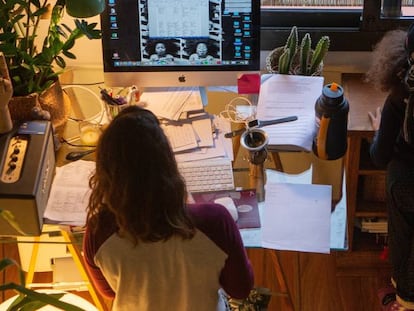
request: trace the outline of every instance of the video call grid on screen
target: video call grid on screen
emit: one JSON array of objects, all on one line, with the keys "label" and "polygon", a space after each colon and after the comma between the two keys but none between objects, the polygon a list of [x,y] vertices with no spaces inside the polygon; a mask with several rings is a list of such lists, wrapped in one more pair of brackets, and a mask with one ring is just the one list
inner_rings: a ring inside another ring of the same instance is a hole
[{"label": "video call grid on screen", "polygon": [[[141,0],[137,3],[136,14],[130,10],[126,10],[127,6],[118,0],[109,0],[108,4],[109,14],[104,18],[109,19],[109,31],[105,31],[105,25],[108,21],[104,20],[103,30],[104,34],[103,43],[104,55],[110,53],[110,59],[108,63],[108,56],[104,56],[104,68],[116,67],[121,70],[126,68],[152,66],[202,66],[221,66],[248,65],[255,61],[253,48],[260,48],[251,44],[254,42],[258,43],[258,38],[254,38],[252,20],[252,0],[229,0],[225,1],[205,0]],[[191,56],[196,56],[198,43],[203,43],[208,58],[199,57],[195,59]],[[156,57],[155,45],[163,43],[167,57]],[[134,17],[136,21],[135,29],[130,26],[134,24]]]}]

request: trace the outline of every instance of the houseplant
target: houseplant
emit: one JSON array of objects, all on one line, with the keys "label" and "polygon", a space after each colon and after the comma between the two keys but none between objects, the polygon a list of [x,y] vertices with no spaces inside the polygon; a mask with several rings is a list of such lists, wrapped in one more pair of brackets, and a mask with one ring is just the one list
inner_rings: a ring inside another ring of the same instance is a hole
[{"label": "houseplant", "polygon": [[311,76],[312,75],[321,75],[323,66],[323,60],[329,48],[330,40],[328,36],[322,36],[316,45],[314,49],[312,49],[312,41],[309,33],[306,33],[299,44],[297,27],[293,26],[284,46],[275,48],[274,50],[270,52],[266,59],[266,65],[267,69],[270,73],[291,74]]},{"label": "houseplant", "polygon": [[0,284],[0,291],[12,290],[18,292],[18,296],[8,308],[7,310],[22,310],[26,311],[37,310],[46,305],[52,305],[66,311],[83,311],[83,309],[65,302],[59,300],[65,293],[47,294],[35,291],[25,287],[25,281],[24,272],[20,269],[18,264],[13,260],[6,258],[0,259],[0,272],[11,266],[16,266],[19,268],[18,271],[20,282],[19,284],[12,282],[5,284]]},{"label": "houseplant", "polygon": [[[71,51],[78,39],[85,36],[90,39],[99,39],[101,35],[100,30],[96,29],[98,23],[89,23],[84,20],[74,19],[75,27],[72,29],[61,21],[67,7],[79,17],[88,17],[99,14],[104,8],[104,0],[58,0],[52,4],[50,0],[0,0],[0,50],[5,56],[14,91],[9,107],[13,120],[25,120],[33,118],[52,118],[52,124],[54,119],[65,120],[65,106],[63,102],[63,96],[59,85],[58,78],[66,66],[65,57],[75,59],[76,57]],[[40,30],[41,19],[49,18],[49,27],[43,37]],[[51,87],[55,87],[51,94],[47,93]],[[96,10],[90,10],[91,6]]]}]

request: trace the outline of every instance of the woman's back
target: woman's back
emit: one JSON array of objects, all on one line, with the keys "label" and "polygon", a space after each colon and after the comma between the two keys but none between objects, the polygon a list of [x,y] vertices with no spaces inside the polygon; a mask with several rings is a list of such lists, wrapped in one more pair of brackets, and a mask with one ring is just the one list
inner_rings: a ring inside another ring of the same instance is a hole
[{"label": "woman's back", "polygon": [[113,310],[212,310],[219,310],[218,306],[219,302],[218,290],[223,287],[229,295],[242,297],[248,294],[253,285],[253,278],[251,268],[245,255],[238,229],[231,216],[225,208],[216,204],[204,204],[202,205],[190,205],[189,209],[197,228],[195,236],[191,239],[186,239],[176,236],[165,241],[151,242],[139,242],[136,246],[129,240],[118,235],[114,227],[109,226],[94,234],[88,231],[85,236],[85,257],[88,261],[97,266],[112,289],[116,293],[114,302]]}]

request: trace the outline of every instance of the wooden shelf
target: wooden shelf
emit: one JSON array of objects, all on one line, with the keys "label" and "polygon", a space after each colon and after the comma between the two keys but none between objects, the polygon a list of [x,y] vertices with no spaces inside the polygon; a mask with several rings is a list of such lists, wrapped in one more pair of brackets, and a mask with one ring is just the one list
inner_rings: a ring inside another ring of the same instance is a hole
[{"label": "wooden shelf", "polygon": [[385,202],[381,202],[362,200],[357,201],[357,206],[355,212],[355,216],[358,217],[387,217],[387,211],[386,204]]},{"label": "wooden shelf", "polygon": [[354,238],[353,251],[369,251],[378,252],[378,256],[380,253],[384,248],[385,243],[386,241],[384,238],[384,234],[379,234],[373,233],[363,232],[358,228],[354,228]]},{"label": "wooden shelf", "polygon": [[374,134],[368,115],[368,111],[373,111],[384,102],[386,95],[374,89],[365,83],[362,74],[344,74],[342,77],[342,84],[344,88],[345,95],[350,104],[350,108],[348,130],[348,137],[349,147],[346,159],[348,218],[349,243],[351,252],[368,252],[375,256],[382,250],[383,246],[378,240],[379,234],[363,232],[354,226],[356,218],[386,218],[387,214],[385,200],[385,170],[378,168],[371,162],[369,150]]}]

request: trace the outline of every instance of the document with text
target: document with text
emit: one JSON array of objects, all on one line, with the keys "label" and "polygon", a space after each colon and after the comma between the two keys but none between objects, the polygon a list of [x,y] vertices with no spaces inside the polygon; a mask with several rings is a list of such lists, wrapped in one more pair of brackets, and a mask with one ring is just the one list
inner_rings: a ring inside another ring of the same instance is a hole
[{"label": "document with text", "polygon": [[324,77],[313,76],[287,75],[277,74],[264,74],[262,79],[257,108],[257,119],[262,120],[271,120],[291,116],[297,116],[298,120],[289,122],[273,125],[263,127],[263,129],[269,137],[268,150],[285,151],[311,151],[312,147],[313,139],[316,133],[315,111],[314,109],[316,101],[321,94],[324,81]]},{"label": "document with text", "polygon": [[89,178],[95,169],[95,162],[83,160],[77,160],[79,161],[72,162],[61,167],[56,167],[56,174],[53,181],[50,194],[44,216],[46,223],[58,223],[79,226],[83,226],[86,222],[86,208],[88,203],[91,190],[89,187]]},{"label": "document with text", "polygon": [[262,246],[266,248],[321,253],[330,253],[330,245],[331,193],[332,189],[330,185],[303,184],[283,183],[266,183],[266,199],[263,213]]}]

